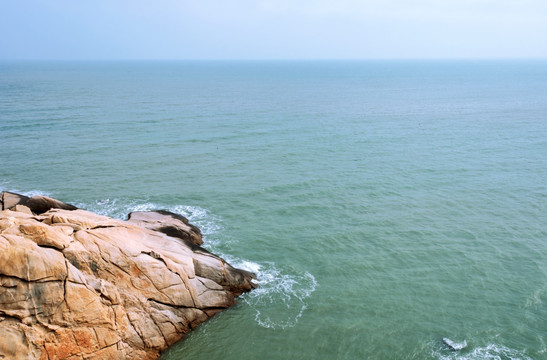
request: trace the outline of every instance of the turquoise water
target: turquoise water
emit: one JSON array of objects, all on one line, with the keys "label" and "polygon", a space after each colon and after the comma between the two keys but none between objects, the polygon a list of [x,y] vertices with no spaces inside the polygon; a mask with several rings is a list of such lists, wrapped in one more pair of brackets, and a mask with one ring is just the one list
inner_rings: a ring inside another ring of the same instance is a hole
[{"label": "turquoise water", "polygon": [[[547,61],[502,61],[385,61],[375,62],[47,62],[0,63],[0,189],[52,196],[94,211],[121,218],[134,209],[165,208],[182,213],[203,229],[207,248],[229,259],[233,264],[257,272],[262,287],[242,297],[237,306],[218,315],[168,351],[161,359],[547,359]],[[451,351],[441,342],[444,337],[467,345],[461,351]]]}]

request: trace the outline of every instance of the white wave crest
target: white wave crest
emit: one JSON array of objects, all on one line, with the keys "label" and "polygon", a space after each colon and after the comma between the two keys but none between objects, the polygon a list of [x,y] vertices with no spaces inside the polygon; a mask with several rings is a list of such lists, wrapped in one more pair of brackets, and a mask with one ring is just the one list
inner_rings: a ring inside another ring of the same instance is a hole
[{"label": "white wave crest", "polygon": [[471,349],[464,349],[461,351],[447,353],[447,350],[440,350],[436,349],[433,353],[433,356],[441,360],[532,360],[532,359],[519,350],[511,349],[505,346],[497,344],[490,344],[482,347],[478,347]]},{"label": "white wave crest", "polygon": [[455,342],[448,338],[442,338],[443,342],[452,350],[458,351],[461,350],[467,346],[467,341],[464,340],[463,342],[459,343]]},{"label": "white wave crest", "polygon": [[198,206],[178,205],[166,205],[159,203],[152,202],[147,199],[111,199],[107,198],[94,201],[93,203],[88,203],[82,202],[73,204],[77,207],[91,211],[98,214],[122,220],[127,219],[130,212],[139,211],[165,210],[182,215],[188,219],[190,223],[197,226],[201,230],[206,247],[210,248],[218,245],[218,241],[214,239],[214,235],[211,239],[209,236],[218,232],[221,228],[220,223],[222,222],[218,218],[209,214],[207,210]]},{"label": "white wave crest", "polygon": [[51,194],[47,192],[39,190],[32,190],[22,193],[24,195],[29,197],[36,196],[47,196],[51,197]]},{"label": "white wave crest", "polygon": [[217,233],[222,229],[221,225],[221,219],[209,213],[207,210],[197,206],[177,205],[178,206],[168,207],[167,210],[176,213],[180,214],[187,218],[189,222],[197,226],[201,231],[203,236],[207,241],[206,246],[214,247],[217,243],[217,241],[210,237]]},{"label": "white wave crest", "polygon": [[195,206],[183,206],[185,205],[168,206],[161,204],[148,201],[148,199],[137,199],[133,200],[119,199],[116,198],[112,199],[99,199],[92,203],[75,203],[75,205],[81,208],[103,215],[119,219],[126,219],[129,213],[137,211],[165,210],[180,214],[188,218],[190,222],[198,223],[212,220],[211,218],[205,209]]},{"label": "white wave crest", "polygon": [[108,198],[97,200],[93,203],[75,203],[74,205],[80,208],[102,215],[120,219],[126,219],[129,213],[135,211],[147,211],[157,209],[156,204],[141,200],[129,200],[111,199]]},{"label": "white wave crest", "polygon": [[243,295],[243,301],[255,310],[255,319],[260,326],[273,329],[280,328],[294,327],[302,316],[307,307],[306,299],[314,292],[318,284],[313,275],[307,272],[299,274],[291,273],[278,269],[274,263],[269,262],[264,265],[246,261],[233,263],[235,266],[256,273],[258,278],[257,282],[259,287],[251,292]]},{"label": "white wave crest", "polygon": [[5,181],[0,181],[0,192],[2,191],[6,191],[15,193],[30,197],[35,196],[47,196],[52,197],[51,193],[46,192],[41,190],[34,190],[24,191],[14,188],[9,187],[9,182]]}]

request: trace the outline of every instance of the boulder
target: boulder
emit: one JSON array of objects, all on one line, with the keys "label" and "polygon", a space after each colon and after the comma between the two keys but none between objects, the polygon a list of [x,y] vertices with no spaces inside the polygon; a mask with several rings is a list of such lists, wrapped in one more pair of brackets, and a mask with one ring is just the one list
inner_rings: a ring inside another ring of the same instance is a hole
[{"label": "boulder", "polygon": [[163,210],[156,210],[154,211],[139,211],[130,213],[128,217],[129,222],[138,224],[149,229],[161,232],[167,235],[189,241],[197,245],[202,245],[203,243],[201,231],[195,226],[189,223],[188,219],[178,214]]},{"label": "boulder", "polygon": [[[199,230],[175,214],[159,212],[133,214],[130,221],[116,220],[80,209],[52,208],[42,212],[22,196],[19,201],[12,193],[2,193],[2,204],[12,208],[0,211],[0,335],[0,358],[17,359],[157,359],[166,348],[180,339],[193,328],[218,312],[235,304],[235,297],[255,287],[253,274],[233,267],[220,258],[197,245]],[[50,205],[65,207],[64,203],[52,199],[41,210]],[[171,227],[178,231],[164,230]]]},{"label": "boulder", "polygon": [[13,209],[17,206],[26,206],[31,211],[36,214],[40,214],[54,208],[57,209],[76,210],[77,207],[46,196],[37,195],[29,198],[29,197],[23,195],[5,191],[0,194],[0,201],[2,206],[2,210]]},{"label": "boulder", "polygon": [[19,204],[23,205],[28,201],[29,197],[23,195],[5,191],[3,191],[0,195],[0,200],[1,210],[10,209],[14,207]]}]

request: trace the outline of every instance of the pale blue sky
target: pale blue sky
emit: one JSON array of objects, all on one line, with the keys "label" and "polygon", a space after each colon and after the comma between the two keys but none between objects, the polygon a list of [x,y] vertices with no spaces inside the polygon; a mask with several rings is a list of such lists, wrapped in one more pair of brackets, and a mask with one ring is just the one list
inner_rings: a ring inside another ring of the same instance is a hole
[{"label": "pale blue sky", "polygon": [[547,0],[332,0],[194,0],[0,0],[0,59],[367,59],[390,58],[547,58]]}]

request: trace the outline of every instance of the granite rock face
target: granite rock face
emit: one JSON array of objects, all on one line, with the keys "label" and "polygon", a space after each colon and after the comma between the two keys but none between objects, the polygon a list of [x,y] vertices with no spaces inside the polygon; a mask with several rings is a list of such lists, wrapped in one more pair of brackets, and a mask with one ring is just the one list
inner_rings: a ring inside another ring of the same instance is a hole
[{"label": "granite rock face", "polygon": [[21,196],[18,202],[16,194],[3,192],[1,196],[0,231],[0,359],[157,359],[163,350],[183,337],[187,332],[216,313],[234,304],[236,296],[253,288],[253,274],[234,268],[223,260],[200,247],[201,237],[200,231],[179,215],[165,212],[133,213],[129,221],[121,221],[98,215],[43,196],[37,201]]},{"label": "granite rock face", "polygon": [[195,226],[189,223],[187,219],[180,215],[164,210],[157,210],[153,211],[139,211],[130,213],[128,221],[135,224],[138,224],[146,228],[164,233],[164,234],[184,240],[188,240],[196,245],[202,245],[203,243],[201,231]]}]

